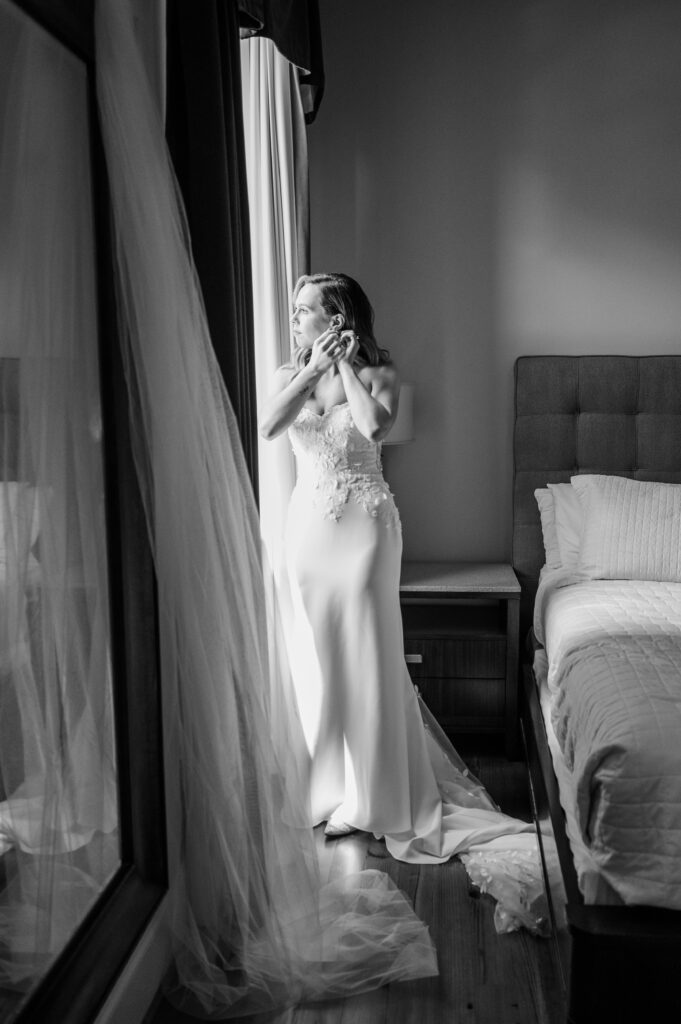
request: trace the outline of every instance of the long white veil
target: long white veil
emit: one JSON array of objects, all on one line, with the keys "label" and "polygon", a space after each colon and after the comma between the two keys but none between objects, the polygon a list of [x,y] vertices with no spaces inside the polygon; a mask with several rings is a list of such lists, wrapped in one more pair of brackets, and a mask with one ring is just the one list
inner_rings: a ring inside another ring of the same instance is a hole
[{"label": "long white veil", "polygon": [[231,407],[214,357],[190,250],[182,204],[167,153],[162,126],[136,41],[132,0],[98,0],[96,12],[98,95],[112,201],[122,340],[130,400],[133,440],[158,580],[171,882],[170,891],[175,984],[170,993],[176,1003],[200,1016],[219,1018],[289,1005],[310,998],[352,994],[390,981],[438,973],[427,929],[385,874],[370,871],[322,885],[307,810],[307,758],[275,609],[266,605],[258,517]]}]

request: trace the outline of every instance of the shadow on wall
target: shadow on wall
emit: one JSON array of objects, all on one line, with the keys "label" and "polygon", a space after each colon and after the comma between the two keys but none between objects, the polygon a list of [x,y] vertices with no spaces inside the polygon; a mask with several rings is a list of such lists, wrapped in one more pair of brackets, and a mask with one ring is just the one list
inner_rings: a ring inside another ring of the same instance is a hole
[{"label": "shadow on wall", "polygon": [[386,0],[346,0],[342,5],[322,3],[327,85],[324,103],[309,134],[313,265],[345,269],[362,281],[376,308],[378,337],[392,350],[404,378],[416,383],[416,442],[387,456],[386,469],[402,513],[406,558],[502,558],[510,553],[511,513],[513,362],[521,354],[673,352],[681,347],[681,134],[677,125],[681,99],[681,4],[676,0],[502,0],[474,6],[430,0],[427,19],[418,5],[395,5]]},{"label": "shadow on wall", "polygon": [[513,147],[503,173],[500,229],[501,261],[499,328],[516,343],[569,345],[588,352],[594,344],[614,351],[638,345],[637,351],[677,342],[681,310],[681,153],[678,110],[681,104],[681,6],[671,0],[645,2],[592,5],[536,5],[527,14],[521,61],[526,73],[518,83]]}]

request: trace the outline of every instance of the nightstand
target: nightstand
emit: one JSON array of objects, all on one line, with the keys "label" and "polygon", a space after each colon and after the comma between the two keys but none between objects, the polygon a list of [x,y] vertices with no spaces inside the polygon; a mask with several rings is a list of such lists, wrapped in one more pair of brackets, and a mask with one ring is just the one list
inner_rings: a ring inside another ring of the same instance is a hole
[{"label": "nightstand", "polygon": [[511,760],[519,756],[518,727],[518,641],[520,586],[511,566],[504,563],[470,562],[405,562],[402,566],[400,589],[406,658],[411,675],[426,703],[445,731],[452,735],[466,733],[503,735],[506,754]]}]

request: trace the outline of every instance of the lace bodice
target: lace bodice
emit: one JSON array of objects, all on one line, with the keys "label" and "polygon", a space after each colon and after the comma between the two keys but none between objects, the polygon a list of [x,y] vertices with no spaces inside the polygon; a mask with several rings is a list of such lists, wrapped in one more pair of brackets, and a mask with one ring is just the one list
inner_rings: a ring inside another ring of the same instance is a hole
[{"label": "lace bodice", "polygon": [[382,445],[366,439],[355,426],[348,402],[331,407],[325,414],[318,414],[304,406],[289,430],[289,435],[296,458],[298,474],[296,487],[309,489],[312,503],[328,518],[338,522],[348,501],[353,500],[371,516],[378,518],[388,526],[400,527],[399,515],[389,488],[383,477],[380,454]]}]

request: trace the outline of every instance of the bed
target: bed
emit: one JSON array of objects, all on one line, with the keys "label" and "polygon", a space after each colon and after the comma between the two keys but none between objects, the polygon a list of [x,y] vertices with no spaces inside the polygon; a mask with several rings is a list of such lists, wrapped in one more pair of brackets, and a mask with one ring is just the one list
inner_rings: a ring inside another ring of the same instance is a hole
[{"label": "bed", "polygon": [[681,503],[681,464],[681,356],[531,356],[518,359],[515,370],[513,565],[520,582],[523,695],[521,724],[530,772],[533,801],[540,834],[555,839],[562,885],[548,886],[554,926],[554,950],[566,990],[569,1022],[633,1020],[639,1015],[662,1020],[681,1020],[681,986],[677,977],[681,955]]}]

